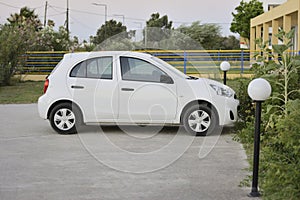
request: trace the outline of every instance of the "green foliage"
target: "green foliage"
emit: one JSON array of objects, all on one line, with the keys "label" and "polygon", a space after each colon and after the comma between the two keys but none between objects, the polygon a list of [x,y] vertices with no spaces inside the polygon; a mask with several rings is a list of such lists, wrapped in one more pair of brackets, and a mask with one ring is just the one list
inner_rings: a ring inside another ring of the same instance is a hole
[{"label": "green foliage", "polygon": [[24,7],[20,9],[20,13],[11,14],[9,18],[7,19],[10,25],[21,27],[27,26],[29,22],[30,23],[31,23],[36,31],[40,30],[42,25],[40,20],[39,19],[37,14],[35,14],[35,10],[31,10],[31,9],[27,7]]},{"label": "green foliage", "polygon": [[[300,78],[298,73],[300,68],[300,57],[291,55],[291,54],[288,50],[292,45],[291,41],[294,34],[294,30],[292,30],[288,33],[283,32],[285,31],[280,31],[277,37],[282,40],[287,42],[285,44],[275,45],[271,46],[273,47],[274,54],[266,48],[268,41],[262,44],[261,39],[257,41],[259,45],[258,45],[262,50],[263,54],[257,54],[256,57],[259,64],[254,64],[254,69],[256,72],[256,76],[264,77],[269,80],[272,84],[273,91],[272,100],[268,109],[268,113],[287,116],[286,107],[288,101],[299,97],[299,82]],[[277,56],[280,59],[276,59]]]},{"label": "green foliage", "polygon": [[221,27],[215,24],[202,24],[198,21],[192,23],[192,25],[188,26],[183,25],[176,29],[178,31],[188,36],[200,44],[203,48],[204,49],[238,49],[239,47],[239,42],[234,36],[224,37],[221,36]]},{"label": "green foliage", "polygon": [[300,133],[300,100],[298,99],[294,101],[289,101],[286,108],[287,112],[287,116],[278,122],[276,130],[277,135],[268,141],[269,144],[264,147],[263,152],[263,156],[262,169],[263,171],[262,186],[265,198],[266,199],[274,200],[289,199],[300,199]]},{"label": "green foliage", "polygon": [[[58,31],[55,31],[53,26],[48,26],[38,32],[35,44],[33,48],[36,51],[66,51],[70,49],[72,45],[72,42],[69,38],[69,34],[66,29],[62,26],[60,26]],[[75,39],[73,42],[74,43]]]},{"label": "green foliage", "polygon": [[147,21],[146,22],[147,27],[158,27],[164,29],[171,29],[172,27],[172,21],[170,21],[169,22],[168,17],[169,16],[165,15],[161,17],[159,13],[154,13],[150,16],[152,17]]},{"label": "green foliage", "polygon": [[146,21],[146,27],[144,31],[143,32],[146,43],[156,42],[160,41],[169,37],[169,35],[168,34],[170,29],[172,29],[172,21],[170,21],[169,22],[167,14],[161,17],[159,13],[153,13],[148,21]]},{"label": "green foliage", "polygon": [[100,44],[107,39],[113,36],[123,32],[126,32],[126,26],[123,26],[123,24],[114,20],[109,20],[111,21],[106,21],[104,25],[102,25],[100,29],[97,30],[97,34],[96,35],[93,39],[93,43],[97,45]]},{"label": "green foliage", "polygon": [[240,108],[238,113],[239,115],[239,120],[237,128],[240,129],[244,127],[246,127],[246,122],[251,121],[254,115],[254,107],[251,100],[248,96],[247,92],[247,88],[250,82],[250,80],[248,79],[239,79],[238,83],[238,87],[236,91],[236,95],[237,95],[240,101]]},{"label": "green foliage", "polygon": [[218,49],[218,47],[215,49],[230,50],[235,50],[240,49],[240,42],[235,36],[231,35],[227,37],[221,37],[220,47]]},{"label": "green foliage", "polygon": [[8,19],[8,23],[0,26],[0,86],[5,85],[10,85],[11,81],[10,80],[13,74],[20,73],[23,63],[24,59],[25,58],[21,56],[24,55],[26,51],[47,50],[55,50],[59,51],[68,50],[73,46],[79,46],[78,41],[76,45],[76,40],[70,41],[69,34],[64,27],[59,27],[59,31],[54,31],[54,22],[50,20],[48,22],[49,27],[42,28],[42,25],[39,19],[34,10],[25,7],[21,8],[19,13],[12,14]]},{"label": "green foliage", "polygon": [[11,76],[15,73],[20,70],[23,61],[21,55],[25,53],[31,47],[34,42],[36,35],[35,27],[31,23],[27,23],[29,24],[20,27],[16,25],[9,25],[7,24],[0,27],[0,85],[9,85]]},{"label": "green foliage", "polygon": [[[299,168],[300,160],[300,126],[299,122],[300,106],[300,91],[299,93],[300,79],[299,73],[300,65],[300,58],[293,55],[288,51],[291,45],[291,40],[294,34],[294,30],[288,33],[282,31],[276,36],[286,43],[285,44],[273,45],[274,54],[268,48],[268,42],[264,42],[260,39],[256,41],[261,50],[256,56],[257,63],[253,64],[254,78],[262,77],[268,80],[272,86],[272,96],[263,104],[262,119],[261,151],[260,174],[261,188],[265,199],[300,199],[300,172]],[[252,120],[253,116],[249,115],[246,125],[238,134],[241,141],[245,143],[245,147],[251,147],[253,142],[253,130],[254,124]]]},{"label": "green foliage", "polygon": [[135,43],[128,38],[128,34],[127,32],[123,32],[108,38],[100,44],[96,46],[93,50],[98,51],[130,51],[135,49],[138,48],[136,43]]},{"label": "green foliage", "polygon": [[248,3],[243,0],[239,3],[241,4],[235,8],[236,12],[237,13],[232,13],[233,17],[233,20],[231,24],[230,30],[235,33],[239,33],[242,37],[250,39],[250,20],[255,17],[263,13],[264,13],[263,6],[262,2],[261,2],[257,0],[250,0]]}]

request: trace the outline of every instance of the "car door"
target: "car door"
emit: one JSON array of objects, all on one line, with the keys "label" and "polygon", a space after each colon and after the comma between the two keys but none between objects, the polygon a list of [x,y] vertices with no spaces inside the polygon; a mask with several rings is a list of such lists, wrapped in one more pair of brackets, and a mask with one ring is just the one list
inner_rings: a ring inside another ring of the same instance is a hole
[{"label": "car door", "polygon": [[113,66],[113,57],[109,56],[104,56],[102,57],[93,58],[85,60],[79,63],[71,70],[69,79],[68,84],[71,91],[73,100],[80,106],[84,114],[85,122],[98,122],[113,121],[114,118],[117,118],[118,109],[117,90],[117,79],[114,73]]},{"label": "car door", "polygon": [[177,102],[176,85],[171,77],[158,66],[156,66],[150,62],[139,58],[132,57],[120,56],[119,60],[121,76],[119,82],[119,121],[123,122],[146,123],[165,123],[172,122],[175,118],[176,114]]}]

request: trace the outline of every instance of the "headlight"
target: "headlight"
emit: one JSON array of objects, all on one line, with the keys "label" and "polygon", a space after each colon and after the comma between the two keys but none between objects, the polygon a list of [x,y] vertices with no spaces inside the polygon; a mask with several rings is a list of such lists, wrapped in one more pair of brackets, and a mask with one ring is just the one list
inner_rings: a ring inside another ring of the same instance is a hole
[{"label": "headlight", "polygon": [[232,91],[226,88],[221,87],[213,84],[210,84],[211,88],[213,88],[213,89],[216,93],[218,95],[228,97],[234,96],[233,95]]}]

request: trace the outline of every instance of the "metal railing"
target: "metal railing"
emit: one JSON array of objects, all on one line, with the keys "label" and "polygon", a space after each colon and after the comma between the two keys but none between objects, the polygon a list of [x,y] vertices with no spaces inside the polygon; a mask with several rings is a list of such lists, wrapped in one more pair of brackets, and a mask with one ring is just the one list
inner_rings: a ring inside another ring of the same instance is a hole
[{"label": "metal railing", "polygon": [[[167,62],[178,69],[187,74],[208,73],[213,71],[219,70],[220,63],[223,61],[229,61],[231,65],[230,73],[237,74],[250,73],[251,63],[255,61],[251,59],[251,55],[253,56],[254,52],[250,52],[249,50],[188,50],[184,51],[180,50],[140,50],[137,52],[143,52],[151,54],[158,57]],[[27,52],[24,56],[25,61],[22,69],[22,73],[31,74],[46,74],[50,73],[53,69],[63,57],[64,54],[70,52],[61,51],[57,52],[49,51],[38,51],[34,52]],[[300,52],[296,52],[297,54]]]}]

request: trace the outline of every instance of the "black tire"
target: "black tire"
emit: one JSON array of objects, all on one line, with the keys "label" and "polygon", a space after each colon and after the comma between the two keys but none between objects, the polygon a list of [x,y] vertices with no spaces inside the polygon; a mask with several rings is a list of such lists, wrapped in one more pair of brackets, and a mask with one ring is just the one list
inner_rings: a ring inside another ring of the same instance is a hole
[{"label": "black tire", "polygon": [[75,106],[70,103],[63,103],[56,105],[51,111],[49,118],[51,126],[57,133],[62,134],[72,134],[77,133],[77,129],[81,126],[82,122],[82,119],[80,110]]},{"label": "black tire", "polygon": [[205,136],[212,133],[218,129],[219,123],[217,112],[212,108],[205,104],[194,104],[189,107],[185,112],[183,116],[183,124],[186,131],[193,135],[198,136]]}]

